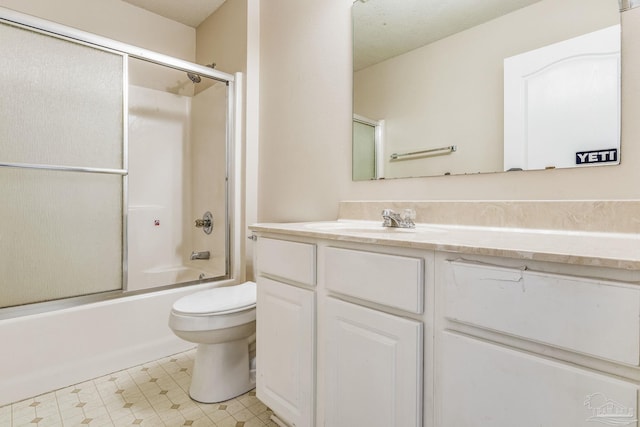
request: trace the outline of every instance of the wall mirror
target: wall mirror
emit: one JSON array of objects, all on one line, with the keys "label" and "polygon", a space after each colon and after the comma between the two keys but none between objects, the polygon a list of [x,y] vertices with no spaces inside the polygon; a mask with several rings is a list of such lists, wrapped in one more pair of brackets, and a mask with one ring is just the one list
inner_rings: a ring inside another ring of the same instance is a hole
[{"label": "wall mirror", "polygon": [[610,165],[620,162],[620,5],[618,0],[403,0],[356,0],[353,5],[354,68],[353,87],[353,180],[361,180]]}]

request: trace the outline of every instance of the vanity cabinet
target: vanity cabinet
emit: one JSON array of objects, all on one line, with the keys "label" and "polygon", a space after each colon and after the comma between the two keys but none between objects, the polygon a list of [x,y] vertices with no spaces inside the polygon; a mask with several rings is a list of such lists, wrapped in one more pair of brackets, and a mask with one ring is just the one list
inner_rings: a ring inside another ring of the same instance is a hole
[{"label": "vanity cabinet", "polygon": [[258,397],[289,425],[300,427],[541,427],[568,427],[617,425],[637,427],[640,392],[640,271],[527,259],[522,256],[506,257],[479,254],[465,246],[457,253],[445,251],[441,242],[436,250],[420,247],[419,239],[408,235],[405,246],[395,241],[393,246],[372,237],[310,236],[302,234],[259,231],[256,255],[258,291]]},{"label": "vanity cabinet", "polygon": [[601,423],[605,425],[637,425],[639,344],[640,336],[640,291],[636,285],[614,280],[578,276],[581,268],[575,268],[576,275],[551,273],[501,265],[505,260],[497,258],[484,260],[490,262],[451,261],[443,257],[440,261],[437,314],[435,391],[436,399],[436,425],[443,427],[456,425],[508,427],[513,426],[592,426]]}]

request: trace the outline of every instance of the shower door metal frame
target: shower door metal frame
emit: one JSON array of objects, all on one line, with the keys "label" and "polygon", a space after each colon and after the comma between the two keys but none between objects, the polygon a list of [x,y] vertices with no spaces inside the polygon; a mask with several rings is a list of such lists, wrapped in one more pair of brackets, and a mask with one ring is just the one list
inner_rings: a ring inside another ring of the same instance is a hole
[{"label": "shower door metal frame", "polygon": [[87,303],[153,292],[202,282],[198,280],[136,291],[127,291],[128,279],[128,106],[128,59],[133,58],[189,73],[194,73],[224,83],[226,87],[227,115],[226,119],[225,198],[226,207],[225,212],[225,275],[213,279],[219,280],[232,278],[231,216],[232,202],[232,185],[230,172],[234,154],[235,92],[234,75],[222,72],[208,67],[128,44],[8,9],[0,7],[0,22],[9,25],[121,55],[123,60],[123,148],[122,169],[116,169],[22,163],[0,162],[0,168],[42,169],[71,172],[118,174],[123,176],[122,208],[122,289],[29,304],[22,306],[0,308],[0,319],[9,318],[71,307]]}]

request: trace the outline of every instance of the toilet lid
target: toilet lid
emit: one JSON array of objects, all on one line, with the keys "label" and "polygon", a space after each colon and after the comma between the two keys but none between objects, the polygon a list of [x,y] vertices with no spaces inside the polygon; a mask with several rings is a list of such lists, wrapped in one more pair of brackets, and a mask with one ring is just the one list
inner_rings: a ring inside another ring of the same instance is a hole
[{"label": "toilet lid", "polygon": [[256,284],[253,282],[246,282],[240,285],[222,287],[201,291],[183,297],[176,301],[173,306],[173,311],[178,313],[194,315],[231,313],[248,309],[254,307],[256,303]]}]

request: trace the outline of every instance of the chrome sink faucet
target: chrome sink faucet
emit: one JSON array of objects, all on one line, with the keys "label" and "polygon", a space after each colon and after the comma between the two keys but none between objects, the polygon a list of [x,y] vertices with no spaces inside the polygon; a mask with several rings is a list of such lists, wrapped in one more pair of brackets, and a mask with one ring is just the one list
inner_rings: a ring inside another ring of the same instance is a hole
[{"label": "chrome sink faucet", "polygon": [[391,209],[384,209],[382,212],[383,222],[382,227],[407,228],[415,228],[414,220],[416,216],[415,210],[411,209],[407,209],[403,210],[402,215],[396,212]]}]

